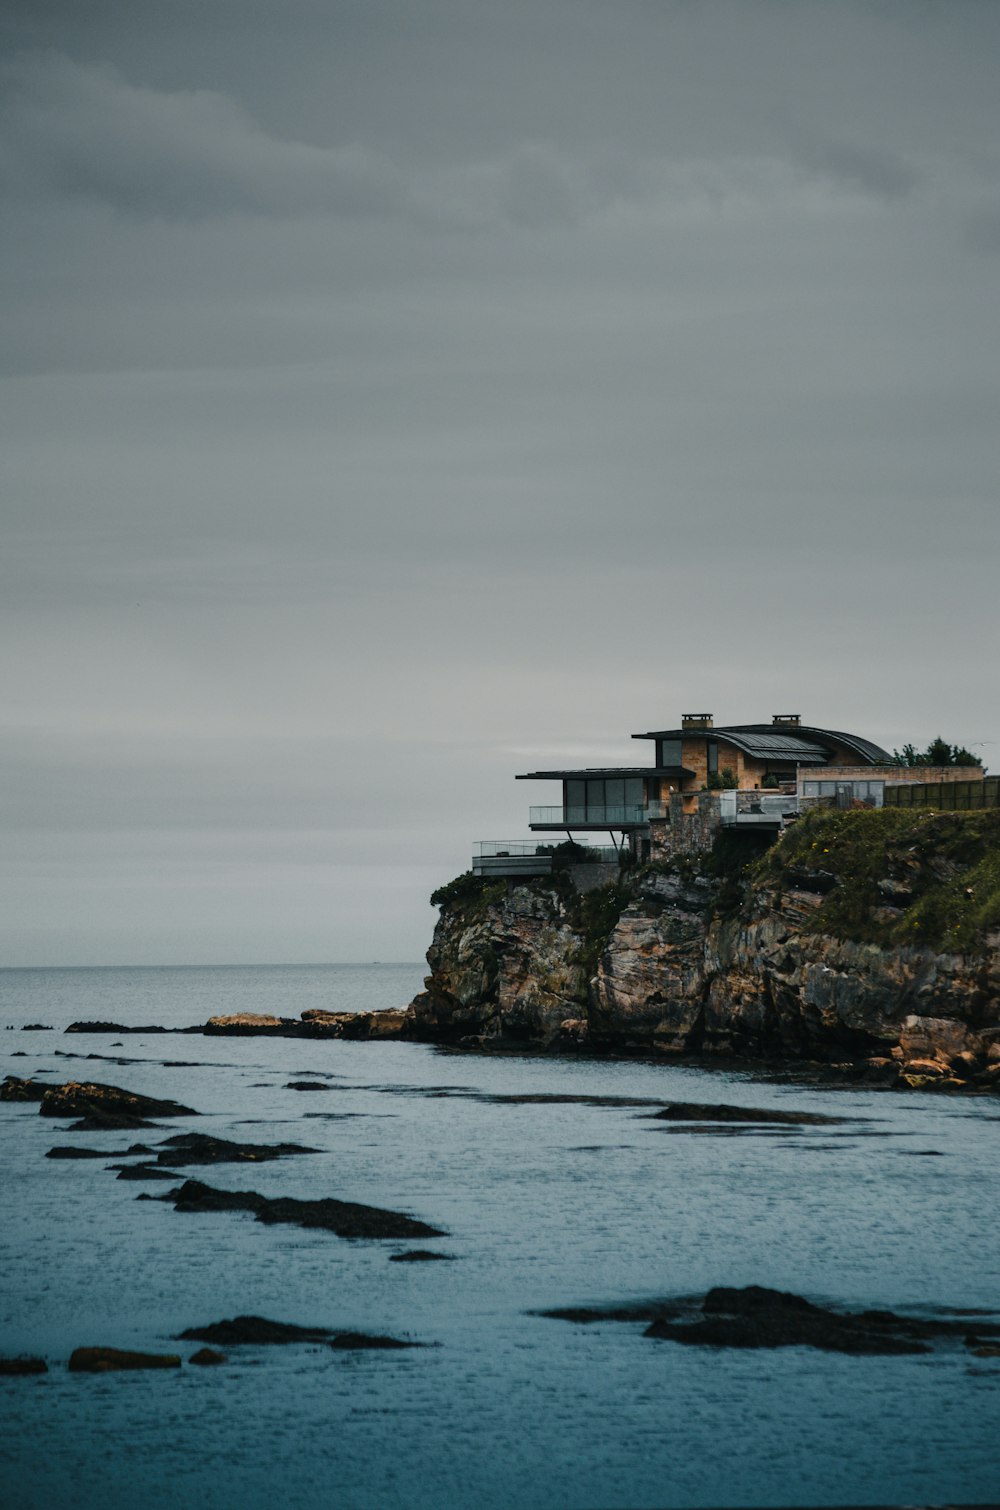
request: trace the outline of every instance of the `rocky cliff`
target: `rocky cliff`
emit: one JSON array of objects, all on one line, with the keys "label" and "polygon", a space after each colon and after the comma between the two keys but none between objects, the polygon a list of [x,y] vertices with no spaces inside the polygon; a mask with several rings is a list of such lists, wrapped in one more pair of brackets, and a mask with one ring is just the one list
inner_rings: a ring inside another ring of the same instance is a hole
[{"label": "rocky cliff", "polygon": [[755,859],[731,836],[696,862],[688,859],[626,872],[617,883],[580,896],[567,876],[488,884],[463,876],[436,894],[441,910],[431,949],[426,989],[408,1008],[408,1033],[437,1042],[672,1054],[724,1054],[845,1064],[886,1083],[1000,1088],[1000,812],[941,814],[886,811],[816,812],[793,826],[779,844]]}]

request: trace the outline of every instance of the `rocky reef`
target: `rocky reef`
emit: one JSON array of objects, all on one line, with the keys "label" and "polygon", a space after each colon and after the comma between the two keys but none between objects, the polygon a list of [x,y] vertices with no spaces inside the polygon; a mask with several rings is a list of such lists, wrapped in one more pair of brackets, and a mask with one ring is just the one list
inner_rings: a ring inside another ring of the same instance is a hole
[{"label": "rocky reef", "polygon": [[441,913],[429,952],[426,988],[407,1010],[406,1037],[470,1046],[733,1056],[837,1065],[877,1083],[924,1088],[1000,1089],[1000,812],[940,813],[888,810],[810,813],[762,854],[736,834],[724,835],[709,853],[629,870],[601,889],[578,895],[567,876],[504,882],[461,877],[435,894]]}]

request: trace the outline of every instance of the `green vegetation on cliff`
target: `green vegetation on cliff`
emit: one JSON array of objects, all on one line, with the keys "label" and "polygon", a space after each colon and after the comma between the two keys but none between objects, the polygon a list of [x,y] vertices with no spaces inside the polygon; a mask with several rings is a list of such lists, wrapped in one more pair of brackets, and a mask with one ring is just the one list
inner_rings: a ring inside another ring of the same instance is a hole
[{"label": "green vegetation on cliff", "polygon": [[961,813],[886,809],[841,811],[817,810],[796,822],[750,872],[753,888],[796,888],[824,894],[808,926],[811,931],[887,946],[911,944],[955,952],[975,952],[983,946],[985,933],[1000,926],[1000,810]]},{"label": "green vegetation on cliff", "polygon": [[633,898],[629,888],[619,883],[610,883],[571,898],[568,909],[571,925],[581,933],[583,941],[579,953],[578,961],[587,981],[596,974],[600,958],[625,908]]},{"label": "green vegetation on cliff", "polygon": [[442,907],[449,907],[459,903],[477,905],[484,907],[504,896],[507,890],[505,881],[491,881],[467,871],[433,891],[429,900],[432,905]]}]

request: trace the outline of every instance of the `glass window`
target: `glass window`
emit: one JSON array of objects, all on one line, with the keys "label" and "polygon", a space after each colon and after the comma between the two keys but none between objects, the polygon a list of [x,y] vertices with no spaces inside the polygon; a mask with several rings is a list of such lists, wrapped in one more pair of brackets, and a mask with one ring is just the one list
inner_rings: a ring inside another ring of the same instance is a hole
[{"label": "glass window", "polygon": [[714,739],[707,742],[707,769],[709,774],[715,774],[718,770],[718,743]]},{"label": "glass window", "polygon": [[659,744],[659,764],[664,767],[680,766],[682,762],[682,744],[680,740],[661,740]]},{"label": "glass window", "polygon": [[566,806],[583,806],[585,802],[585,784],[583,780],[571,779],[566,782]]},{"label": "glass window", "polygon": [[820,793],[820,783],[816,781],[804,781],[803,786],[803,795],[807,797],[817,797]]},{"label": "glass window", "polygon": [[622,806],[625,801],[625,780],[621,778],[610,778],[605,780],[605,801],[608,806]]},{"label": "glass window", "polygon": [[639,777],[625,779],[624,785],[624,802],[629,806],[643,806],[643,779]]}]

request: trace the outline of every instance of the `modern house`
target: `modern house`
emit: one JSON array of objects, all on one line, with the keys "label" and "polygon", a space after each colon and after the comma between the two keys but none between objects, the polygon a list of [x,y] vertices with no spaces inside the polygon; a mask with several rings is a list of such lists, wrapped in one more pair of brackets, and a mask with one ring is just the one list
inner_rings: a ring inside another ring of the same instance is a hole
[{"label": "modern house", "polygon": [[[763,838],[774,838],[788,821],[809,805],[883,806],[886,788],[900,783],[983,780],[981,768],[904,766],[879,745],[858,735],[802,724],[799,714],[777,714],[767,723],[716,726],[712,714],[683,714],[680,727],[637,734],[632,737],[654,743],[653,765],[535,771],[518,775],[517,780],[560,782],[560,802],[530,808],[529,827],[534,833],[563,835],[563,848],[597,832],[610,834],[613,849],[587,852],[594,863],[606,863],[623,849],[642,860],[707,849],[722,826],[761,830]],[[508,844],[498,841],[479,845],[472,869],[480,875],[539,874],[560,860],[557,844]]]},{"label": "modern house", "polygon": [[529,772],[516,777],[520,780],[559,780],[562,784],[562,802],[556,806],[531,808],[530,827],[534,830],[615,830],[627,834],[665,816],[672,795],[712,789],[795,792],[799,772],[834,766],[892,765],[892,756],[874,743],[849,734],[802,726],[799,715],[775,715],[769,723],[716,727],[711,714],[685,714],[679,728],[646,732],[631,737],[655,743],[654,766],[620,768]]}]

